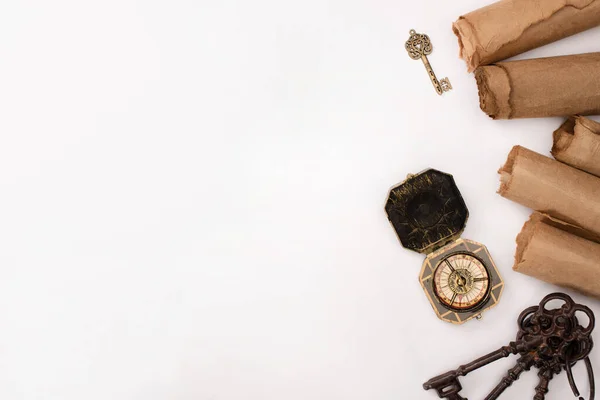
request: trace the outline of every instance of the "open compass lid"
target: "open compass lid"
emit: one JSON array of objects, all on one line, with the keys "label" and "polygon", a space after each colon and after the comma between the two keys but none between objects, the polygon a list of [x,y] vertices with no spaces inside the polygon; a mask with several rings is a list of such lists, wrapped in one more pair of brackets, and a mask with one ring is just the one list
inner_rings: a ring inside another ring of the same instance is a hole
[{"label": "open compass lid", "polygon": [[452,176],[434,169],[429,169],[416,175],[409,175],[408,179],[399,185],[391,189],[385,207],[388,217],[396,232],[403,246],[408,249],[422,253],[428,253],[458,238],[466,226],[468,215],[468,210]]}]

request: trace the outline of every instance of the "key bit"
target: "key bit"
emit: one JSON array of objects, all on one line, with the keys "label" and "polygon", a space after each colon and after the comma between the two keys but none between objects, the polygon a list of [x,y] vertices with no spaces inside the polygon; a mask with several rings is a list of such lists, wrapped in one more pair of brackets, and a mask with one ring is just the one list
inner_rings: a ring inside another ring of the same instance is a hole
[{"label": "key bit", "polygon": [[427,71],[431,81],[437,93],[440,95],[452,89],[451,83],[447,77],[443,78],[439,82],[428,60],[427,56],[431,54],[433,50],[430,38],[425,34],[417,33],[414,29],[409,32],[410,36],[407,42],[405,43],[405,47],[410,57],[415,60],[421,59]]}]

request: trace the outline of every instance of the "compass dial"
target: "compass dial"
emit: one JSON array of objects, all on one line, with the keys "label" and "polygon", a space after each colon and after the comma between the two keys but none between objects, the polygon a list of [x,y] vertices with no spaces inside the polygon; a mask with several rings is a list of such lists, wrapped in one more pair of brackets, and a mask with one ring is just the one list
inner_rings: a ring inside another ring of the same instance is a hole
[{"label": "compass dial", "polygon": [[485,266],[479,259],[472,255],[467,253],[456,253],[443,258],[438,264],[435,271],[434,282],[434,288],[436,296],[443,304],[449,308],[461,311],[469,310],[477,307],[486,299],[489,291],[490,281],[490,276]]}]

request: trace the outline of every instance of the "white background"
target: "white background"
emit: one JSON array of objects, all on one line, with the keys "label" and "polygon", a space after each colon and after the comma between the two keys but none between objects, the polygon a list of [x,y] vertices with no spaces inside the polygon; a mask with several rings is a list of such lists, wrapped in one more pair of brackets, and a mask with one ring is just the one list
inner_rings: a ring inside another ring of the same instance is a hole
[{"label": "white background", "polygon": [[[514,240],[530,211],[496,195],[497,173],[511,147],[517,143],[548,155],[552,133],[562,118],[494,122],[479,110],[476,84],[460,59],[451,24],[459,15],[484,5],[488,1],[315,0],[27,1],[0,4],[0,398],[7,400],[156,400],[435,399],[435,393],[422,391],[422,382],[509,342],[515,337],[517,313],[556,288],[513,272]],[[423,257],[402,248],[382,209],[389,188],[411,173],[433,167],[453,174],[472,214],[463,236],[487,245],[507,283],[502,301],[480,321],[456,327],[437,320],[417,280]],[[409,58],[403,47],[411,28],[430,34],[435,49],[430,61],[439,78],[449,76],[455,90],[437,97],[421,63]],[[547,56],[600,50],[600,30],[595,29],[520,57]],[[497,363],[463,380],[467,397],[482,399],[513,362]],[[506,399],[531,399],[537,378],[532,370],[505,394]],[[548,399],[571,398],[565,373],[554,380]],[[600,313],[600,303],[577,295],[578,299]],[[587,390],[582,366],[577,367],[580,389]],[[600,371],[599,349],[591,357]]]}]

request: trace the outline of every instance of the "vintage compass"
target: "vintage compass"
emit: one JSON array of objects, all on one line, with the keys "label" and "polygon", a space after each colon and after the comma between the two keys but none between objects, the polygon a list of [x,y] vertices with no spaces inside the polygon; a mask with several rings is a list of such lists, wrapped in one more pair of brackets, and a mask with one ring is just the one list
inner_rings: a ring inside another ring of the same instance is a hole
[{"label": "vintage compass", "polygon": [[468,217],[468,209],[451,175],[433,169],[429,169],[416,175],[409,175],[406,181],[391,189],[385,207],[389,219],[404,247],[411,250],[427,254],[420,273],[420,282],[434,310],[440,319],[459,325],[473,318],[480,318],[482,313],[497,304],[501,296],[504,283],[486,247],[480,243],[460,238]]}]

